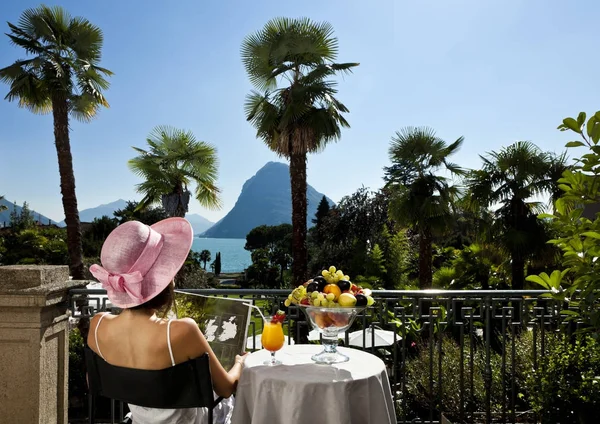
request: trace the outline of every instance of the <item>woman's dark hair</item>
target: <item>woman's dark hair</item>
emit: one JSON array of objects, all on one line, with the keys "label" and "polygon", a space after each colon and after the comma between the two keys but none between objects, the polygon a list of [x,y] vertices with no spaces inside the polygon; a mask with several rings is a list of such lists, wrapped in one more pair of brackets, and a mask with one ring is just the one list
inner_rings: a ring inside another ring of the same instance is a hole
[{"label": "woman's dark hair", "polygon": [[128,309],[135,310],[157,310],[157,315],[161,314],[164,319],[171,309],[175,308],[175,313],[177,314],[176,310],[174,288],[174,283],[172,282],[157,295],[143,304],[133,307]]}]

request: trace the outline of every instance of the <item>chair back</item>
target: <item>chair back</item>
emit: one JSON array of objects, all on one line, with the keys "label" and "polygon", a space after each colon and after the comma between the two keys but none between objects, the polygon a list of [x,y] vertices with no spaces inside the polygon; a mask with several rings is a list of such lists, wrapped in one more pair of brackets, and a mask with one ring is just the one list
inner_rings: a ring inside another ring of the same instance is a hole
[{"label": "chair back", "polygon": [[85,347],[85,355],[89,389],[92,397],[99,395],[131,404],[148,408],[169,409],[207,407],[211,413],[216,403],[214,397],[210,371],[208,354],[171,367],[159,370],[142,370],[115,366],[108,363],[88,347]]}]

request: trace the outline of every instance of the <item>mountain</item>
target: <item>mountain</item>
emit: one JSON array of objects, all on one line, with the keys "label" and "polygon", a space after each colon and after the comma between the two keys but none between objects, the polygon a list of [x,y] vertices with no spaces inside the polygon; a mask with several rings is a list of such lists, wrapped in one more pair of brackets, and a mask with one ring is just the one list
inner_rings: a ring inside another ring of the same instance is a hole
[{"label": "mountain", "polygon": [[214,225],[214,223],[203,217],[197,214],[186,214],[186,218],[192,226],[195,234],[201,234],[212,226]]},{"label": "mountain", "polygon": [[[79,212],[81,222],[91,222],[96,218],[100,218],[103,216],[113,217],[115,211],[126,207],[127,203],[124,199],[119,199],[119,200],[92,208],[86,209]],[[214,223],[197,214],[187,214],[186,217],[193,227],[195,234],[199,234],[211,227]],[[58,225],[64,226],[64,221]]]},{"label": "mountain", "polygon": [[[10,222],[10,214],[13,210],[15,206],[12,202],[2,199],[0,201],[0,205],[5,205],[8,209],[4,211],[0,212],[0,227],[9,226]],[[50,224],[57,224],[57,222],[52,220],[46,216],[42,215],[35,211],[32,211],[35,220],[45,225]],[[21,213],[22,206],[16,205],[17,213]]]},{"label": "mountain", "polygon": [[[250,230],[260,225],[278,225],[284,223],[291,223],[292,210],[289,168],[287,164],[276,162],[269,162],[252,177],[245,182],[235,205],[227,215],[200,236],[214,238],[245,238]],[[324,195],[315,190],[312,186],[308,185],[307,192],[308,209],[307,224],[311,226],[318,204]],[[329,198],[330,204],[334,204]]]},{"label": "mountain", "polygon": [[[90,208],[79,211],[80,222],[92,222],[96,218],[100,218],[105,215],[112,218],[115,211],[126,207],[127,202],[122,199],[106,204],[103,204],[93,208]],[[62,220],[59,225],[63,226],[66,224]]]}]

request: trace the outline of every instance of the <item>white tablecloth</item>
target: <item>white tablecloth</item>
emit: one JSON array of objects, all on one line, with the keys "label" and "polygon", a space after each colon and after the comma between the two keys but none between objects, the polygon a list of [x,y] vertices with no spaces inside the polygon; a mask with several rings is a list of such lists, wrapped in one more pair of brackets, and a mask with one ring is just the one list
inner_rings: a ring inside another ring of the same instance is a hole
[{"label": "white tablecloth", "polygon": [[275,355],[284,364],[271,367],[262,365],[271,355],[268,351],[262,350],[250,354],[246,360],[245,367],[238,385],[232,424],[390,424],[396,421],[389,381],[384,363],[375,356],[359,350],[347,348],[339,348],[340,352],[350,357],[350,362],[330,365],[318,365],[311,360],[311,356],[323,350],[321,345],[287,345]]}]

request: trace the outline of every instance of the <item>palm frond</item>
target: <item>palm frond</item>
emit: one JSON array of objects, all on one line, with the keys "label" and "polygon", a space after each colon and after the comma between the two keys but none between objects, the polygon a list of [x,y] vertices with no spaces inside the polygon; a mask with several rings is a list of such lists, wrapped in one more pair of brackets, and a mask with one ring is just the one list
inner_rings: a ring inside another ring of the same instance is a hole
[{"label": "palm frond", "polygon": [[0,80],[9,84],[11,88],[5,98],[10,101],[17,100],[20,106],[27,108],[35,113],[49,113],[52,109],[52,97],[57,94],[69,100],[69,109],[75,118],[84,121],[90,121],[102,106],[109,107],[102,92],[110,87],[105,77],[112,74],[109,70],[97,66],[100,56],[103,39],[101,30],[83,18],[70,16],[68,12],[59,6],[41,6],[25,10],[21,15],[17,25],[9,23],[9,37],[12,43],[24,49],[28,55],[34,55],[30,60],[20,60],[0,70]]},{"label": "palm frond", "polygon": [[168,126],[157,126],[152,130],[147,139],[149,150],[133,147],[139,155],[131,159],[128,163],[129,168],[145,181],[137,185],[137,191],[144,194],[145,204],[160,203],[163,196],[176,194],[180,194],[181,189],[185,190],[192,184],[196,184],[195,197],[204,207],[215,209],[220,207],[220,191],[216,185],[218,174],[218,162],[216,148],[207,143],[197,140],[192,132]]},{"label": "palm frond", "polygon": [[322,64],[326,61],[334,61],[337,55],[338,41],[334,36],[332,27],[328,22],[316,23],[307,18],[294,19],[286,18],[276,18],[271,20],[260,30],[247,36],[243,41],[241,49],[242,61],[252,84],[259,90],[265,90],[275,87],[277,77],[290,71],[298,73],[301,66],[314,66]]},{"label": "palm frond", "polygon": [[325,63],[316,66],[310,70],[311,71],[304,75],[299,79],[299,83],[305,85],[310,85],[319,82],[323,81],[325,78],[334,76],[341,72],[342,73],[352,73],[352,68],[359,66],[359,63],[345,63],[341,64],[333,63]]},{"label": "palm frond", "polygon": [[69,110],[73,117],[79,121],[84,123],[89,122],[95,118],[101,105],[108,105],[105,101],[101,103],[93,96],[87,93],[82,93],[84,94],[72,96],[69,100]]},{"label": "palm frond", "polygon": [[74,52],[78,58],[86,60],[94,64],[100,61],[103,42],[103,34],[100,28],[90,23],[86,18],[76,17],[70,20],[67,31],[70,36],[68,45]]}]

